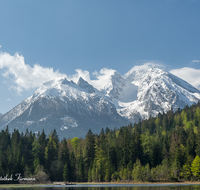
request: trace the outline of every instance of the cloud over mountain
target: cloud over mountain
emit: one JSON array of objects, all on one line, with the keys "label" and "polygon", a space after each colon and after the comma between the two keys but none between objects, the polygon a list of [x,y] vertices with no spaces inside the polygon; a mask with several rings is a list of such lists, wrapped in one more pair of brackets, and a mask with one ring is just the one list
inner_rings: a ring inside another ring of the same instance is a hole
[{"label": "cloud over mountain", "polygon": [[170,72],[175,75],[186,81],[195,87],[199,89],[200,89],[200,69],[196,69],[188,67],[183,67],[185,68],[175,69],[171,70]]},{"label": "cloud over mountain", "polygon": [[91,80],[90,76],[91,77],[89,72],[85,70],[77,69],[75,74],[71,76],[67,76],[67,75],[54,70],[53,68],[43,67],[37,64],[33,65],[33,67],[32,67],[28,64],[25,63],[25,61],[24,56],[19,54],[20,53],[16,53],[13,55],[8,54],[10,53],[4,52],[0,52],[0,69],[2,70],[2,74],[4,78],[10,79],[8,83],[9,87],[16,90],[19,94],[23,91],[26,90],[34,89],[39,87],[44,83],[51,80],[55,79],[66,78],[69,80],[73,80],[74,82],[78,82],[79,78],[81,77],[93,85],[97,88],[101,88],[109,77],[114,71],[115,70],[103,68],[99,71],[101,72],[95,72],[92,74],[95,78],[95,80]]},{"label": "cloud over mountain", "polygon": [[[0,52],[0,68],[2,71],[2,75],[9,80],[8,84],[10,88],[15,89],[19,94],[23,91],[33,89],[40,87],[43,83],[55,79],[66,78],[69,80],[73,80],[76,84],[81,77],[96,88],[101,90],[106,84],[111,75],[115,72],[115,70],[106,68],[101,69],[99,72],[96,71],[91,74],[87,70],[75,69],[76,73],[72,76],[68,76],[65,74],[59,72],[59,70],[56,71],[52,68],[47,67],[43,67],[37,64],[32,67],[28,64],[25,63],[24,56],[17,53],[14,54],[13,56],[6,52]],[[188,67],[178,69],[174,69],[169,72],[181,78],[194,86],[200,90],[200,70]],[[194,60],[195,63],[200,60]],[[147,66],[152,63],[146,63]],[[154,63],[152,64],[158,66]]]},{"label": "cloud over mountain", "polygon": [[29,90],[32,88],[36,88],[40,86],[47,81],[58,78],[62,78],[66,76],[66,75],[61,73],[58,71],[54,71],[53,68],[42,67],[42,66],[35,64],[32,68],[30,65],[26,64],[23,55],[18,54],[20,53],[16,53],[13,56],[8,53],[4,52],[0,52],[0,67],[3,71],[3,76],[6,78],[10,78],[13,83],[9,85],[19,93],[23,91],[24,90]]}]

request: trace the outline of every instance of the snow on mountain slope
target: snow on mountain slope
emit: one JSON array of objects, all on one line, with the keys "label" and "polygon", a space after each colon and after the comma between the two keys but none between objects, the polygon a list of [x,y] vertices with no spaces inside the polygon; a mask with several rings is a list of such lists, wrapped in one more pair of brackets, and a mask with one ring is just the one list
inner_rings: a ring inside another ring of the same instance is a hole
[{"label": "snow on mountain slope", "polygon": [[20,104],[4,115],[2,117],[0,120],[0,125],[3,130],[8,124],[11,131],[15,128],[22,131],[28,128],[34,132],[36,131],[40,131],[44,128],[47,133],[56,128],[60,137],[60,138],[67,137],[71,137],[74,135],[81,137],[84,137],[90,127],[96,133],[100,132],[102,127],[108,127],[113,128],[116,126],[126,125],[129,122],[118,114],[115,107],[111,102],[108,97],[104,96],[100,92],[85,81],[81,77],[77,84],[72,81],[68,81],[67,79],[55,80],[48,82],[43,85],[30,97],[25,100]]},{"label": "snow on mountain slope", "polygon": [[124,78],[116,71],[114,71],[112,75],[109,75],[111,76],[107,79],[107,83],[104,87],[105,92],[106,90],[106,95],[110,97],[111,98],[117,98],[115,99],[119,98],[120,93],[121,93],[123,88],[126,84],[126,82]]},{"label": "snow on mountain slope", "polygon": [[53,80],[44,84],[30,97],[25,100],[20,104],[7,113],[0,117],[0,128],[4,129],[8,124],[11,131],[15,128],[22,131],[28,128],[34,132],[40,131],[44,128],[47,134],[55,128],[58,132],[60,138],[77,136],[78,137],[84,137],[90,127],[94,133],[99,133],[102,127],[109,127],[111,128],[118,127],[147,118],[151,116],[155,116],[160,112],[165,112],[172,108],[174,111],[179,108],[183,108],[187,105],[191,105],[200,101],[200,91],[181,79],[155,65],[146,64],[141,66],[135,66],[122,77],[117,71],[110,69],[102,69],[100,72],[101,75],[95,80],[86,81],[80,77],[77,83],[65,79]]},{"label": "snow on mountain slope", "polygon": [[160,112],[165,112],[172,108],[175,112],[178,108],[183,108],[187,105],[192,105],[193,103],[197,103],[200,99],[200,92],[195,88],[186,82],[170,73],[165,71],[158,67],[146,64],[146,65],[133,67],[129,72],[125,74],[124,78],[126,79],[126,82],[130,82],[134,85],[138,87],[138,89],[135,88],[137,92],[133,93],[133,97],[137,93],[137,98],[133,101],[128,102],[120,101],[120,99],[117,103],[122,108],[117,109],[119,114],[127,118],[131,121],[137,121],[140,119],[148,118],[151,116],[156,116]]}]

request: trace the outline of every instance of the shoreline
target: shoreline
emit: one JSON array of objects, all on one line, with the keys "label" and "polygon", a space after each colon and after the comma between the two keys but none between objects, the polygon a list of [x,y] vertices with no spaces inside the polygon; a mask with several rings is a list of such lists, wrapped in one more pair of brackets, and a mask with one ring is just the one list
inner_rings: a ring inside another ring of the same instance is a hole
[{"label": "shoreline", "polygon": [[[175,182],[134,182],[130,181],[128,182],[74,182],[73,187],[77,186],[76,185],[80,186],[81,185],[115,185],[157,185],[155,186],[164,185],[200,185],[200,181],[190,182],[192,181]],[[41,186],[40,187],[46,186],[59,187],[60,185],[56,185],[52,183],[48,184],[0,184],[0,188],[28,188]],[[65,185],[65,187],[70,186],[72,185]],[[63,185],[60,186],[64,187],[63,186]]]},{"label": "shoreline", "polygon": [[192,181],[187,181],[173,182],[167,181],[169,182],[161,182],[163,181],[157,182],[135,182],[133,181],[125,182],[121,181],[123,182],[75,182],[77,186],[78,185],[102,185],[100,184],[104,185],[109,184],[107,185],[116,184],[133,184],[134,186],[134,184],[138,185],[137,184],[139,185],[142,184],[140,185],[145,184],[199,184],[200,186],[200,181],[190,182]]}]

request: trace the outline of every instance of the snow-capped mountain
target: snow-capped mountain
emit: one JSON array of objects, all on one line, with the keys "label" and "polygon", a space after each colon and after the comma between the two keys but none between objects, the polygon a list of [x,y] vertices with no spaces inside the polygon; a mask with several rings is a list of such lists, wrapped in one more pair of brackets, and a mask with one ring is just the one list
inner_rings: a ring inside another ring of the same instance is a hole
[{"label": "snow-capped mountain", "polygon": [[55,127],[60,138],[77,136],[81,138],[85,136],[90,127],[94,133],[99,133],[102,127],[115,128],[128,123],[128,120],[118,114],[114,104],[105,96],[87,82],[80,78],[77,84],[72,81],[68,81],[67,79],[55,80],[50,81],[44,84],[30,97],[25,100],[20,104],[7,113],[2,116],[0,120],[0,125],[2,129],[8,125],[11,131],[15,129],[22,131],[28,129],[34,132],[45,130],[48,135]]},{"label": "snow-capped mountain", "polygon": [[35,132],[40,131],[44,128],[47,135],[51,130],[56,129],[61,139],[64,137],[72,137],[74,136],[81,137],[85,136],[90,127],[94,133],[99,133],[102,127],[104,128],[108,127],[111,128],[118,127],[129,124],[131,122],[137,122],[141,119],[147,118],[151,116],[155,116],[160,112],[165,112],[172,108],[173,110],[197,103],[200,99],[200,91],[181,79],[162,69],[162,68],[148,64],[141,66],[135,66],[123,76],[113,69],[104,79],[104,81],[99,80],[87,81],[80,77],[77,83],[65,79],[53,80],[44,84],[30,97],[25,100],[20,104],[7,113],[0,117],[0,126],[2,130],[8,125],[11,131],[15,128],[22,132],[27,128]]},{"label": "snow-capped mountain", "polygon": [[129,72],[125,74],[124,78],[129,82],[134,85],[137,89],[137,98],[133,101],[126,102],[122,101],[117,103],[123,108],[118,109],[118,113],[132,121],[134,121],[140,118],[142,119],[156,116],[160,112],[165,112],[172,108],[175,112],[178,108],[183,108],[187,105],[191,106],[192,104],[197,103],[200,99],[200,91],[195,88],[186,82],[170,73],[165,71],[160,68],[150,65],[145,65],[141,66],[136,66],[132,68]]}]

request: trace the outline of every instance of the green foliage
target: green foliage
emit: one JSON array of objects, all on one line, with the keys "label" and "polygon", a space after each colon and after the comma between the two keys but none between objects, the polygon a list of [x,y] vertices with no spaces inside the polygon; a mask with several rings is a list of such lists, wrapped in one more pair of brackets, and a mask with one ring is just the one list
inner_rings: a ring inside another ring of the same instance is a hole
[{"label": "green foliage", "polygon": [[155,141],[154,143],[155,138],[153,136],[152,137],[148,131],[146,134],[142,134],[141,136],[142,142],[142,146],[145,159],[145,161],[151,165],[153,165],[153,153],[154,155],[153,149],[154,145]]},{"label": "green foliage", "polygon": [[158,164],[155,168],[151,168],[151,179],[154,180],[162,180],[160,181],[165,180],[170,180],[171,176],[170,172],[171,172],[169,165],[167,160],[163,160],[163,163],[159,165]]},{"label": "green foliage", "polygon": [[32,177],[35,177],[36,183],[48,183],[49,181],[49,177],[44,170],[44,167],[42,166],[38,166],[37,173]]},{"label": "green foliage", "polygon": [[62,163],[63,165],[68,164],[69,166],[69,149],[67,145],[67,140],[64,138],[63,142],[61,143],[59,149],[58,158]]},{"label": "green foliage", "polygon": [[34,162],[34,169],[35,173],[39,172],[37,171],[38,169],[39,164],[40,166],[39,158],[37,157],[35,157]]},{"label": "green foliage", "polygon": [[[88,171],[90,167],[93,163],[95,156],[95,139],[94,135],[90,129],[89,130],[86,136],[84,150],[84,158],[85,168],[87,172],[88,172]],[[89,176],[90,178],[91,181],[91,175]]]},{"label": "green foliage", "polygon": [[200,102],[199,104],[184,108],[181,112],[180,108],[176,113],[171,110],[166,113],[159,114],[157,118],[151,118],[147,120],[140,121],[134,125],[130,124],[117,129],[111,130],[108,128],[102,129],[100,133],[95,135],[89,130],[85,139],[75,137],[71,139],[63,139],[60,143],[56,130],[52,131],[47,137],[44,130],[36,135],[30,131],[26,130],[25,134],[20,134],[18,130],[14,130],[10,135],[8,127],[0,132],[0,176],[9,175],[16,173],[21,173],[23,177],[37,176],[38,182],[51,180],[78,181],[110,181],[131,180],[138,181],[181,180],[200,180]]},{"label": "green foliage", "polygon": [[185,111],[184,109],[181,113],[181,119],[184,126],[186,126],[188,121],[187,120],[187,116]]},{"label": "green foliage", "polygon": [[200,157],[197,155],[193,161],[191,165],[191,171],[193,175],[196,179],[200,179]]},{"label": "green foliage", "polygon": [[69,181],[69,173],[70,175],[69,171],[69,167],[67,163],[64,165],[63,174],[63,180],[65,181]]},{"label": "green foliage", "polygon": [[78,174],[77,181],[84,181],[84,168],[83,157],[81,157],[83,156],[79,157],[78,164]]},{"label": "green foliage", "polygon": [[45,149],[45,155],[46,167],[49,171],[52,162],[56,160],[57,156],[57,153],[58,151],[56,142],[51,138],[50,139],[48,143],[46,148]]},{"label": "green foliage", "polygon": [[142,181],[150,181],[151,179],[151,172],[148,162],[147,165],[143,166],[142,169]]},{"label": "green foliage", "polygon": [[135,181],[142,181],[142,167],[141,163],[139,159],[137,159],[135,164],[134,165],[132,172],[132,179]]},{"label": "green foliage", "polygon": [[62,176],[63,178],[63,166],[61,162],[62,161],[56,160],[52,162],[50,168],[50,179],[53,181],[57,181],[61,180],[61,181],[63,180]]},{"label": "green foliage", "polygon": [[181,178],[185,179],[186,180],[190,180],[191,176],[191,171],[190,167],[191,167],[189,163],[187,162],[183,165],[182,170],[180,174]]},{"label": "green foliage", "polygon": [[71,139],[71,143],[73,147],[73,148],[77,149],[78,146],[80,142],[80,139],[77,137],[73,137],[72,141]]}]

